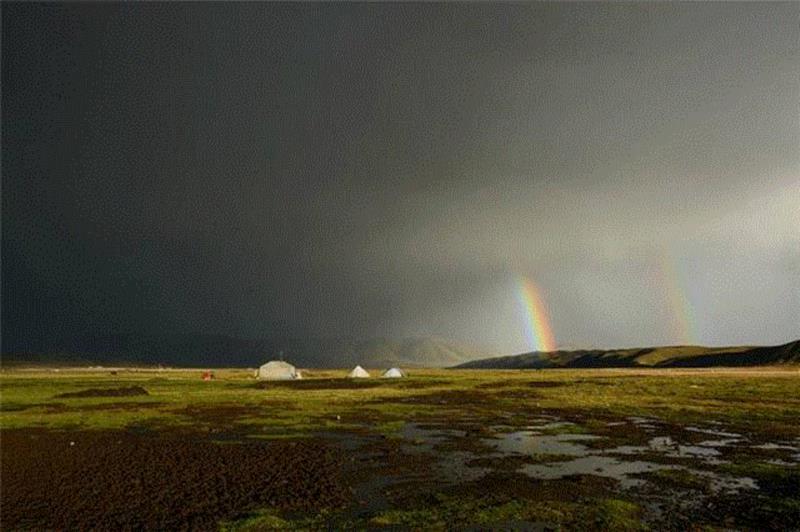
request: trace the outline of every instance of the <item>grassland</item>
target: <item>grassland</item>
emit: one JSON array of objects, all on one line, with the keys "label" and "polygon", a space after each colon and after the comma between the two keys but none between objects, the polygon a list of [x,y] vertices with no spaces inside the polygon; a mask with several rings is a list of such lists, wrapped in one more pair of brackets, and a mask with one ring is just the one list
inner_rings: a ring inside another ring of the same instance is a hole
[{"label": "grassland", "polygon": [[[490,528],[520,521],[570,528],[628,529],[659,528],[648,511],[647,489],[627,490],[611,477],[584,473],[543,480],[520,472],[541,462],[560,464],[570,457],[529,453],[501,456],[492,455],[494,442],[515,431],[530,430],[534,419],[554,420],[534,427],[534,433],[559,437],[591,435],[588,452],[596,454],[638,445],[660,436],[695,445],[715,431],[738,436],[738,443],[718,447],[715,461],[700,462],[697,456],[660,454],[645,449],[636,457],[687,468],[679,471],[664,470],[639,472],[630,478],[647,478],[647,486],[704,499],[714,512],[688,507],[674,512],[672,526],[753,527],[759,519],[768,527],[784,528],[800,515],[800,472],[789,448],[800,443],[800,369],[792,366],[738,369],[601,369],[529,371],[501,370],[416,370],[405,380],[347,380],[344,371],[306,371],[302,381],[257,383],[249,370],[216,369],[214,381],[203,382],[200,370],[70,370],[4,370],[0,375],[0,426],[4,432],[37,430],[73,434],[115,431],[230,441],[324,440],[357,454],[380,448],[381,459],[370,458],[346,480],[355,489],[381,478],[391,478],[391,486],[380,492],[381,504],[368,501],[362,513],[324,508],[300,516],[283,514],[279,508],[247,508],[247,514],[220,519],[219,526],[230,529],[325,527],[334,517],[342,528],[395,526],[447,528],[456,524],[480,523]],[[744,477],[782,488],[776,491],[762,490],[749,506],[735,505],[736,494],[712,493],[712,474]],[[482,478],[454,480],[438,473],[445,457],[466,455],[486,469]],[[116,397],[60,398],[61,394],[89,389],[141,386],[148,395]],[[566,488],[579,495],[567,497],[559,494]],[[490,497],[485,495],[485,486],[494,486]],[[763,521],[765,511],[774,521]]]},{"label": "grassland", "polygon": [[[83,429],[121,428],[148,425],[160,428],[203,425],[203,410],[231,410],[227,420],[210,416],[208,423],[221,421],[246,429],[274,429],[275,433],[317,431],[322,426],[345,427],[369,417],[383,423],[467,418],[492,424],[497,415],[526,416],[541,410],[580,411],[589,418],[612,416],[653,416],[676,422],[719,421],[747,430],[800,436],[800,368],[782,368],[678,370],[565,370],[531,371],[416,370],[406,380],[345,380],[346,371],[306,371],[304,381],[257,384],[249,370],[216,370],[213,382],[201,381],[201,370],[122,370],[111,376],[109,370],[5,371],[0,374],[0,422],[3,428],[33,427]],[[148,390],[148,396],[59,399],[54,396],[88,388],[139,385]]]}]

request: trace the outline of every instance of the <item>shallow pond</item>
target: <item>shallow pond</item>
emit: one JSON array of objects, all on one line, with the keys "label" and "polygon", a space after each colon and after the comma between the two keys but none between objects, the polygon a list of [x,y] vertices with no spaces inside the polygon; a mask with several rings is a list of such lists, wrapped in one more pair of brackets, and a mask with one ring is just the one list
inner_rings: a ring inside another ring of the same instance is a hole
[{"label": "shallow pond", "polygon": [[[557,479],[575,475],[593,475],[616,479],[622,489],[634,488],[648,482],[641,475],[662,470],[682,470],[707,481],[713,491],[733,492],[745,489],[758,489],[757,483],[751,478],[726,475],[707,470],[707,466],[725,463],[719,448],[742,443],[741,435],[723,430],[690,427],[692,432],[723,437],[719,440],[707,440],[695,445],[677,441],[674,436],[651,436],[646,445],[626,445],[601,449],[592,448],[588,443],[604,439],[599,435],[580,433],[544,434],[541,430],[575,430],[576,424],[548,417],[535,418],[525,431],[497,432],[491,437],[480,437],[477,442],[490,450],[481,456],[491,458],[520,457],[521,461],[516,470],[533,478],[546,479]],[[439,450],[438,446],[446,442],[457,443],[468,437],[466,432],[449,428],[406,423],[400,432],[403,439],[410,442],[415,450],[433,453],[436,460],[431,472],[448,482],[475,480],[490,472],[492,468],[470,465],[477,454],[468,450]],[[629,418],[626,423],[654,430],[659,427],[659,421],[649,418]],[[676,464],[647,460],[648,455],[685,459]],[[697,467],[685,466],[685,460],[696,461]],[[525,459],[534,461],[526,464]],[[789,452],[794,449],[787,445]]]},{"label": "shallow pond", "polygon": [[481,441],[494,448],[501,453],[516,453],[530,455],[558,455],[581,456],[587,454],[587,447],[578,442],[600,439],[598,436],[583,434],[567,434],[545,435],[535,431],[518,431],[504,434],[499,438],[485,438]]}]

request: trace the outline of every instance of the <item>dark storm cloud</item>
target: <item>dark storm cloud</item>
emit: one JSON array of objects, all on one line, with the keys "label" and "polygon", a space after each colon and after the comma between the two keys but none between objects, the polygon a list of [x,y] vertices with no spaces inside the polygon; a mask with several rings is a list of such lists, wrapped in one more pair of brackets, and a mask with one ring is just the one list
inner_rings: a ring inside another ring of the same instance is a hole
[{"label": "dark storm cloud", "polygon": [[560,345],[638,345],[684,341],[671,291],[680,290],[690,307],[694,341],[710,343],[777,342],[797,337],[800,311],[800,164],[798,3],[446,5],[204,4],[3,4],[3,341],[15,345],[85,333],[200,331],[239,335],[444,336],[513,351],[526,349],[513,283],[520,274],[535,278],[545,294]]}]

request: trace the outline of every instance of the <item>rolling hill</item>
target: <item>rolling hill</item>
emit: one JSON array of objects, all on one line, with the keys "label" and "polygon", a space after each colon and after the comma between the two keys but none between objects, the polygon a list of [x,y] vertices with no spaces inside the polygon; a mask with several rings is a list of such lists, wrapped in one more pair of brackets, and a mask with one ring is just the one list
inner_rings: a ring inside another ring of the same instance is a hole
[{"label": "rolling hill", "polygon": [[207,367],[255,367],[268,360],[282,358],[300,367],[324,368],[329,367],[351,367],[357,364],[372,368],[395,366],[414,367],[448,367],[495,354],[490,351],[478,349],[437,338],[377,339],[362,340],[343,338],[289,338],[243,339],[220,335],[113,335],[109,336],[85,336],[61,342],[55,345],[13,350],[4,350],[2,361],[4,365],[40,365],[85,366],[89,365]]},{"label": "rolling hill", "polygon": [[611,368],[634,367],[729,367],[800,363],[800,339],[780,346],[703,347],[699,346],[676,346],[607,350],[589,350],[537,352],[469,361],[456,366],[457,368],[476,369],[535,369],[558,368]]}]

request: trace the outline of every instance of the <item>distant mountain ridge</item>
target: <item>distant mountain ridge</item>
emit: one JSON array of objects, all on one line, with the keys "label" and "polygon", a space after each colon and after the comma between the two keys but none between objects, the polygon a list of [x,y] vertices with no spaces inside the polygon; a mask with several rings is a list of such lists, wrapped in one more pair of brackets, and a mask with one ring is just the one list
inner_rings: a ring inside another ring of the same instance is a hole
[{"label": "distant mountain ridge", "polygon": [[469,361],[456,366],[457,368],[474,369],[536,369],[559,368],[611,368],[634,367],[726,367],[789,364],[800,364],[800,339],[789,343],[777,346],[704,347],[700,346],[676,346],[607,350],[589,350],[537,352]]},{"label": "distant mountain ridge", "polygon": [[357,364],[372,368],[387,367],[396,365],[410,367],[450,367],[478,358],[489,356],[495,353],[436,338],[378,339],[363,340],[342,338],[292,338],[244,339],[221,335],[143,335],[123,334],[104,336],[85,336],[49,346],[39,346],[33,349],[21,349],[3,353],[2,364],[115,365],[151,366],[158,365],[185,367],[255,367],[269,360],[281,358],[297,366],[314,368],[351,367]]}]

